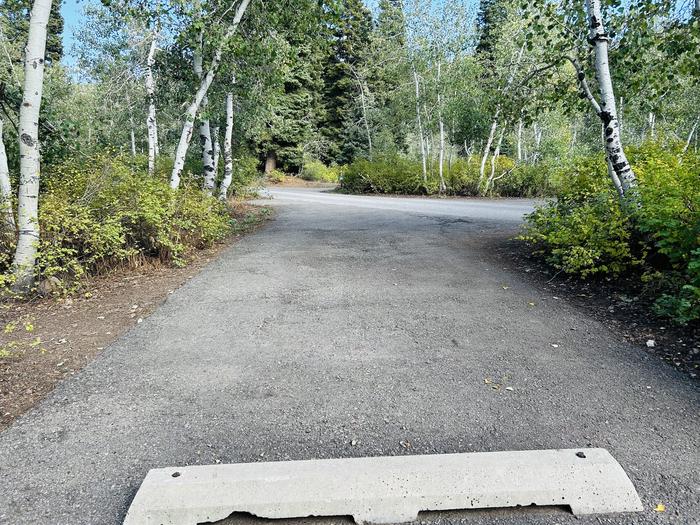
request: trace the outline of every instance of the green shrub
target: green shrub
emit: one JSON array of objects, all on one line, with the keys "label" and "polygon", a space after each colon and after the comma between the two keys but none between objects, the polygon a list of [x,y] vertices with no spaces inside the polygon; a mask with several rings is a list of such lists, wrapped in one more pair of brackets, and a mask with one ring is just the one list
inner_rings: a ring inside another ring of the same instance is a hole
[{"label": "green shrub", "polygon": [[[512,170],[503,176],[494,181],[494,185],[493,192],[497,195],[503,197],[526,197],[530,198],[551,196],[557,194],[557,181],[553,167],[545,163],[529,164],[522,163],[513,166]],[[509,168],[501,166],[501,174]]]},{"label": "green shrub", "polygon": [[[155,257],[166,263],[183,264],[187,250],[206,247],[229,234],[232,223],[227,207],[215,198],[207,196],[195,185],[186,185],[175,191],[171,190],[165,177],[150,177],[129,158],[111,158],[107,154],[50,167],[45,174],[39,209],[40,242],[38,248],[36,272],[38,282],[51,280],[57,292],[73,289],[84,275],[98,273],[123,263],[133,263],[143,257]],[[7,243],[5,255],[0,260],[4,285],[11,284],[8,275],[13,243]]]},{"label": "green shrub", "polygon": [[679,151],[655,144],[646,144],[637,148],[629,148],[629,157],[639,181],[640,208],[623,211],[616,193],[608,178],[606,165],[602,156],[577,159],[550,178],[558,189],[557,199],[539,208],[529,216],[521,238],[533,244],[536,250],[554,267],[569,274],[585,277],[598,274],[615,275],[641,268],[639,274],[649,290],[658,297],[654,308],[657,313],[684,324],[700,318],[700,173],[700,156],[688,153],[680,160]]},{"label": "green shrub", "polygon": [[422,179],[421,163],[396,155],[387,155],[374,160],[360,159],[347,166],[342,176],[341,187],[346,191],[354,193],[382,193],[419,194],[429,192]]},{"label": "green shrub", "polygon": [[267,179],[270,183],[276,184],[281,183],[285,180],[286,174],[283,172],[279,170],[275,169],[266,175]]},{"label": "green shrub", "polygon": [[309,181],[335,183],[339,181],[342,169],[338,166],[333,166],[329,167],[325,165],[320,161],[316,160],[305,162],[300,175],[302,179]]},{"label": "green shrub", "polygon": [[680,162],[679,152],[654,143],[649,143],[639,148],[630,148],[630,154],[636,173],[641,181],[640,192],[643,206],[635,212],[635,224],[648,243],[655,258],[650,262],[646,280],[655,284],[663,293],[656,304],[656,310],[659,314],[673,318],[683,323],[700,318],[700,156],[688,152]]},{"label": "green shrub", "polygon": [[230,188],[230,192],[235,195],[239,195],[245,193],[247,189],[256,184],[261,180],[262,174],[259,168],[259,159],[250,155],[243,155],[233,159],[233,169],[232,182]]},{"label": "green shrub", "polygon": [[[427,183],[422,180],[422,163],[418,160],[405,158],[397,154],[392,154],[376,158],[371,161],[366,159],[357,160],[345,169],[340,186],[347,192],[361,193],[437,194],[439,190],[439,164],[429,165]],[[515,197],[529,197],[550,195],[553,190],[553,183],[549,180],[551,173],[547,167],[518,165],[509,157],[499,156],[496,162],[493,187],[489,193],[493,195]],[[473,196],[479,195],[480,163],[479,157],[469,159],[457,158],[443,166],[443,174],[446,185],[446,194],[451,195]],[[486,178],[490,175],[490,160],[487,165]]]}]

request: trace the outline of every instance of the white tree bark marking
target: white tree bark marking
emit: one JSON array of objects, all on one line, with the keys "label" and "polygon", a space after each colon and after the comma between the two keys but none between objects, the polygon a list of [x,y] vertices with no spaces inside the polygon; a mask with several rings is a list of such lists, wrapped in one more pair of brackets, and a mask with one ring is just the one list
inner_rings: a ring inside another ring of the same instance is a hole
[{"label": "white tree bark marking", "polygon": [[18,224],[19,236],[13,263],[15,279],[15,290],[20,291],[28,291],[34,281],[36,256],[40,236],[38,218],[38,209],[40,166],[40,155],[38,134],[45,62],[45,51],[47,32],[47,26],[51,9],[52,0],[35,0],[31,12],[27,44],[25,51],[25,73],[22,104],[20,108],[19,131],[20,173],[18,197]]},{"label": "white tree bark marking", "polygon": [[422,166],[422,175],[424,184],[427,183],[427,161],[426,148],[421,117],[420,102],[420,89],[419,78],[415,67],[413,67],[413,74],[415,86],[416,102],[416,108],[418,131],[420,142]]},{"label": "white tree bark marking", "polygon": [[232,142],[232,137],[234,117],[233,112],[233,93],[229,92],[228,91],[226,99],[226,126],[224,140],[224,176],[220,188],[219,198],[223,200],[227,199],[228,190],[232,181],[233,171]]},{"label": "white tree bark marking", "polygon": [[155,102],[156,88],[155,79],[153,73],[153,68],[155,64],[155,56],[157,49],[158,32],[154,31],[147,58],[145,75],[145,79],[148,107],[147,122],[148,152],[148,172],[150,176],[154,175],[156,160],[159,154],[157,125],[156,106]]},{"label": "white tree bark marking", "polygon": [[4,145],[3,130],[3,121],[0,119],[0,209],[0,213],[3,217],[5,223],[4,228],[14,236],[16,226],[12,206],[12,191],[6,150]]},{"label": "white tree bark marking", "polygon": [[[601,101],[594,106],[605,127],[605,140],[604,144],[607,156],[610,160],[614,172],[620,180],[623,196],[627,196],[628,191],[634,189],[637,185],[636,177],[626,157],[621,139],[615,98],[610,71],[608,53],[609,39],[603,23],[600,0],[585,0],[589,24],[589,40],[594,49],[595,55],[595,69]],[[579,81],[584,82],[585,78],[579,68]],[[591,100],[590,91],[588,89],[587,97]]]}]

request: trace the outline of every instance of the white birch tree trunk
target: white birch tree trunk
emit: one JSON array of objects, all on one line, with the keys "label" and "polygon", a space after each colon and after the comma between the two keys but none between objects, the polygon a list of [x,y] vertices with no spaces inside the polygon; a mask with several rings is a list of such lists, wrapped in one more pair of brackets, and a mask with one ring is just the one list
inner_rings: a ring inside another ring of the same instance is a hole
[{"label": "white birch tree trunk", "polygon": [[147,127],[148,149],[148,172],[151,177],[155,171],[156,160],[159,154],[156,108],[155,100],[156,88],[155,79],[153,73],[153,68],[155,64],[155,56],[157,49],[158,34],[154,31],[147,58],[146,64],[145,79],[148,107],[148,112],[146,121]]},{"label": "white birch tree trunk", "polygon": [[134,123],[133,117],[130,114],[129,118],[130,126],[130,137],[131,153],[132,157],[135,157],[137,153],[136,142]]},{"label": "white birch tree trunk", "polygon": [[7,156],[4,144],[3,129],[3,122],[0,118],[0,209],[2,215],[6,232],[11,232],[13,237],[15,232],[15,224],[14,215],[12,207],[12,191]]},{"label": "white birch tree trunk", "polygon": [[438,61],[437,70],[437,81],[438,85],[437,87],[438,91],[437,98],[438,111],[439,129],[439,193],[444,193],[446,190],[446,186],[444,178],[444,170],[445,138],[442,104],[441,81],[441,63]]},{"label": "white birch tree trunk", "polygon": [[185,113],[185,120],[177,148],[175,154],[174,164],[170,180],[170,184],[171,188],[176,189],[179,187],[181,175],[184,165],[186,156],[191,140],[193,132],[195,118],[200,106],[210,87],[218,70],[221,61],[224,48],[226,44],[235,33],[246,10],[251,0],[242,0],[238,6],[233,20],[226,33],[219,43],[213,57],[206,74],[202,79],[193,99]]},{"label": "white birch tree trunk", "polygon": [[585,0],[589,25],[589,41],[595,50],[595,68],[601,101],[598,105],[597,112],[605,127],[605,139],[604,144],[607,156],[610,160],[614,172],[620,181],[624,197],[637,186],[636,177],[626,157],[621,139],[615,98],[609,64],[608,51],[610,38],[606,32],[604,27],[601,9],[601,0]]},{"label": "white birch tree trunk", "polygon": [[44,74],[47,27],[52,4],[52,0],[34,0],[30,18],[27,45],[25,51],[25,73],[23,91],[23,101],[20,108],[19,131],[20,175],[18,197],[18,225],[19,235],[13,265],[15,280],[14,289],[19,292],[27,292],[34,281],[36,256],[40,236],[38,218],[39,181],[40,177],[40,154],[38,133]]},{"label": "white birch tree trunk", "polygon": [[523,121],[521,117],[518,122],[517,137],[517,161],[520,162],[523,160],[522,151],[522,145],[523,125]]},{"label": "white birch tree trunk", "polygon": [[425,141],[422,123],[420,105],[420,89],[419,78],[416,70],[414,66],[413,70],[413,74],[415,86],[416,102],[416,108],[418,131],[420,142],[422,166],[422,175],[424,184],[427,184],[427,158]]},{"label": "white birch tree trunk", "polygon": [[483,151],[480,167],[479,188],[481,188],[484,182],[486,166],[497,128],[498,124],[498,119],[500,111],[500,108],[497,108],[496,112],[492,121],[489,134]]},{"label": "white birch tree trunk", "polygon": [[494,180],[497,160],[500,155],[500,151],[505,131],[505,126],[501,130],[493,156],[491,158],[491,166],[490,175],[486,183],[484,191],[484,195],[488,194],[490,190]]},{"label": "white birch tree trunk", "polygon": [[216,178],[218,174],[218,168],[220,157],[219,132],[219,126],[212,128],[212,135],[213,157],[214,177]]},{"label": "white birch tree trunk", "polygon": [[358,84],[364,125],[367,138],[369,155],[371,159],[373,147],[370,127],[368,117],[367,103],[365,93],[366,86],[363,80],[358,73],[355,68],[351,66],[351,70],[356,79]]},{"label": "white birch tree trunk", "polygon": [[[200,142],[202,150],[203,176],[203,188],[206,193],[211,195],[213,191],[215,183],[214,156],[213,145],[211,135],[210,120],[207,118],[200,122]],[[202,105],[205,110],[208,102],[205,97]]]},{"label": "white birch tree trunk", "polygon": [[228,91],[226,99],[226,126],[224,140],[224,149],[223,153],[224,159],[224,176],[220,188],[219,199],[226,200],[229,188],[232,182],[233,170],[232,143],[232,136],[234,119],[233,110],[233,93],[229,92]]},{"label": "white birch tree trunk", "polygon": [[[202,100],[200,107],[200,121],[199,132],[200,144],[202,152],[203,180],[203,189],[207,194],[211,195],[213,191],[215,183],[215,176],[212,139],[210,125],[210,121],[206,113],[208,108],[208,97],[205,95]],[[200,32],[198,46],[194,53],[193,62],[193,68],[197,78],[201,81],[204,75],[203,70],[203,33]]]},{"label": "white birch tree trunk", "polygon": [[[687,139],[685,145],[683,149],[683,154],[685,154],[688,150],[692,141],[694,135],[700,122],[700,116],[698,116],[695,120]],[[700,0],[696,1],[700,2]]]}]

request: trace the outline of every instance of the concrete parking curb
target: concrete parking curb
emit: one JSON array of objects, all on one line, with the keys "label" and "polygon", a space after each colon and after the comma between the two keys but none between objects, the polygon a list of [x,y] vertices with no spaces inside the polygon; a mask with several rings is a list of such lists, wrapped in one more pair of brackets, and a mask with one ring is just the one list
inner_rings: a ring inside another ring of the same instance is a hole
[{"label": "concrete parking curb", "polygon": [[234,512],[247,512],[263,518],[351,515],[357,523],[399,523],[416,519],[420,511],[556,505],[570,507],[574,514],[610,513],[642,511],[641,502],[632,483],[616,460],[604,449],[552,450],[361,458],[239,464],[154,469],[148,473],[127,514],[124,525],[185,525],[222,520]]}]

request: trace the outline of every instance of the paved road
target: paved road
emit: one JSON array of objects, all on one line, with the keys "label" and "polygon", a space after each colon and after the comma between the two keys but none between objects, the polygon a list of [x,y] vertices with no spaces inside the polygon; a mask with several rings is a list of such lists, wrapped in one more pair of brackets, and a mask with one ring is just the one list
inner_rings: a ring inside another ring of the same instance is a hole
[{"label": "paved road", "polygon": [[[119,523],[148,468],[186,464],[357,456],[600,446],[608,449],[623,464],[639,491],[647,510],[637,515],[574,518],[554,508],[532,513],[505,511],[458,514],[466,523],[538,524],[569,523],[699,523],[700,394],[691,381],[637,348],[630,347],[592,318],[537,289],[488,248],[513,233],[528,204],[521,201],[482,202],[335,196],[304,190],[274,191],[278,219],[238,244],[173,295],[154,314],[116,342],[81,373],[61,384],[45,402],[0,435],[0,523],[108,525]],[[514,389],[493,389],[486,378]],[[665,514],[652,511],[657,502],[667,505]]]}]

